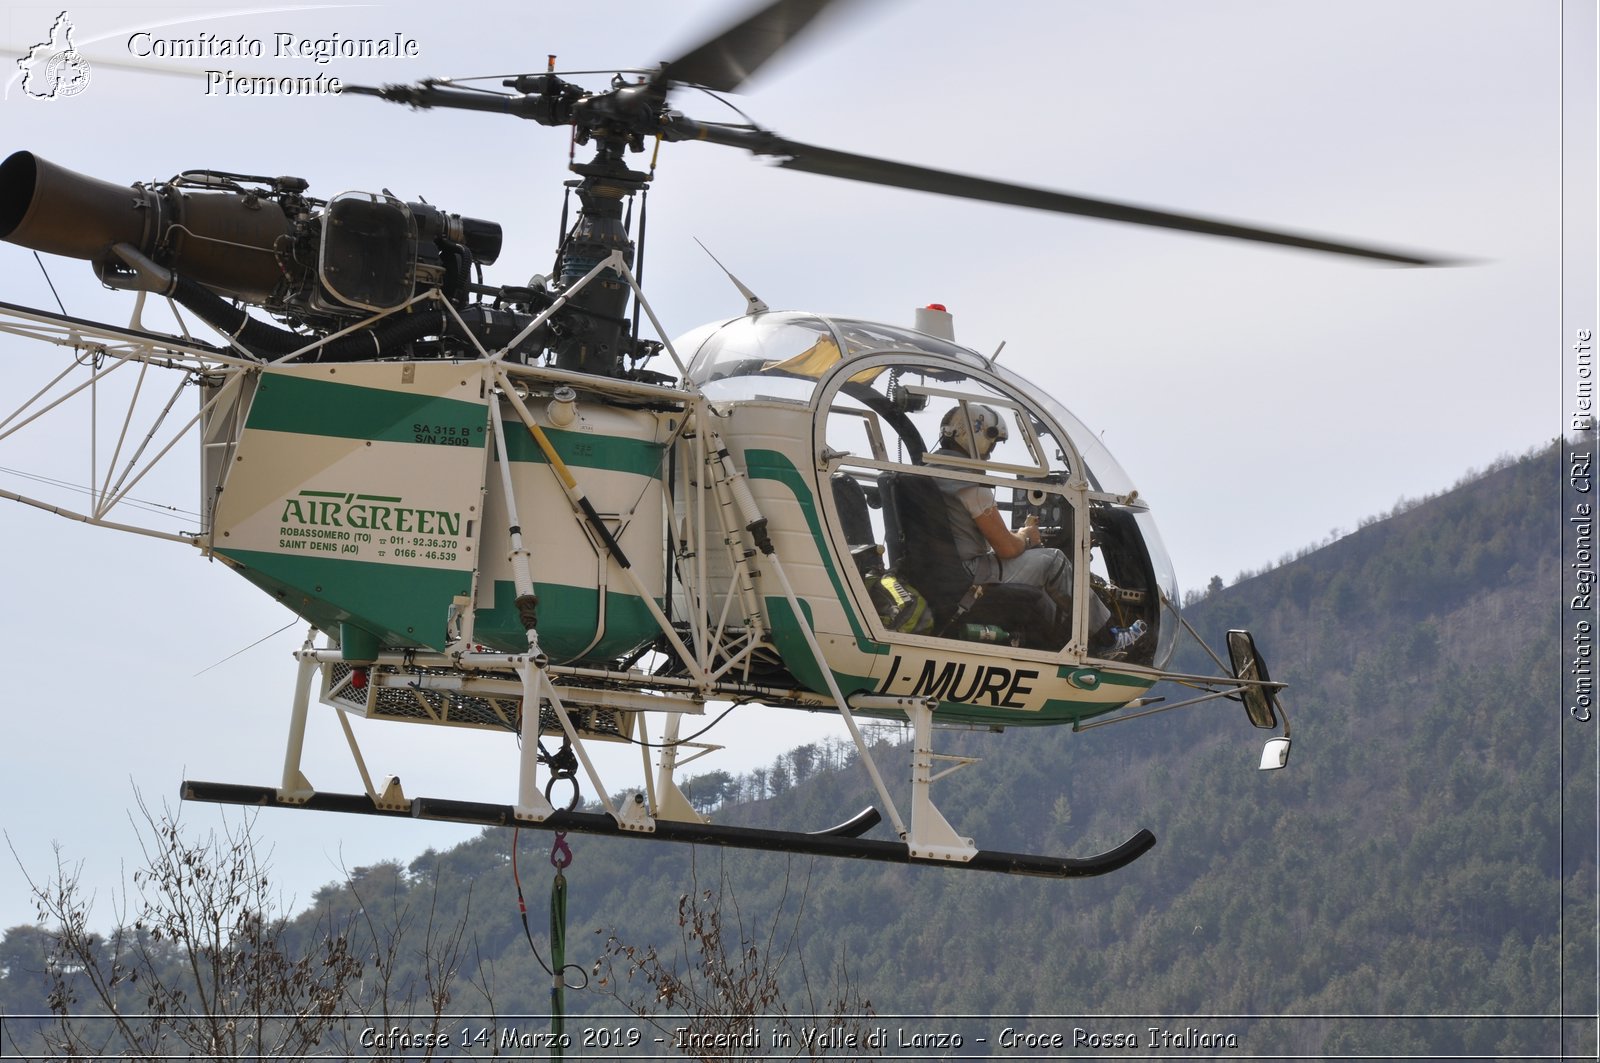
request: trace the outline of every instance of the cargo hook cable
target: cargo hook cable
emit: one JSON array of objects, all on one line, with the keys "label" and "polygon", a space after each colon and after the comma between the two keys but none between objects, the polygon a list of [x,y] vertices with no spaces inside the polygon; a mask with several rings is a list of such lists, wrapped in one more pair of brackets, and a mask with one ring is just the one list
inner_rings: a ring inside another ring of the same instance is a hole
[{"label": "cargo hook cable", "polygon": [[[552,958],[559,966],[553,967],[545,961],[532,937],[524,894],[520,881],[518,858],[520,826],[513,829],[512,869],[521,921],[529,946],[539,966],[564,988],[580,991],[588,987],[588,973],[579,965],[564,963],[564,957],[552,949]],[[551,862],[557,867],[556,884],[552,892],[552,916],[554,920],[555,893],[560,890],[564,923],[565,906],[565,882],[562,870],[571,863],[571,851],[565,840],[565,832],[556,832],[556,844],[552,847]],[[577,971],[582,981],[575,984],[565,981],[567,970]],[[557,863],[559,853],[564,853],[563,862]],[[561,949],[564,954],[564,934]]]}]

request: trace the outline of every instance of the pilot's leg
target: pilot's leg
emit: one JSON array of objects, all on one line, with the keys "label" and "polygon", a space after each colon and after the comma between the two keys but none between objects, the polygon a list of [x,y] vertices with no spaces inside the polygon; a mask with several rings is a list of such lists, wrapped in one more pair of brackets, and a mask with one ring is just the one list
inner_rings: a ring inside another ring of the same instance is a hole
[{"label": "pilot's leg", "polygon": [[[1030,584],[1041,587],[1057,604],[1064,616],[1071,616],[1073,585],[1073,567],[1071,561],[1062,551],[1052,548],[1030,549],[1015,558],[1001,562],[1001,582],[1008,583]],[[1091,594],[1089,602],[1089,634],[1102,631],[1111,620],[1110,613],[1097,595]]]}]

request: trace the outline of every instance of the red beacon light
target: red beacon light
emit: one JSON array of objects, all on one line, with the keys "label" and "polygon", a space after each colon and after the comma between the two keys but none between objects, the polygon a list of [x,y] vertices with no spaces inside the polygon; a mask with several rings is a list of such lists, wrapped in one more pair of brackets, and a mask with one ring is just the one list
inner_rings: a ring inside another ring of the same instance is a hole
[{"label": "red beacon light", "polygon": [[916,310],[914,327],[918,331],[943,340],[954,342],[953,318],[943,303],[931,303]]}]

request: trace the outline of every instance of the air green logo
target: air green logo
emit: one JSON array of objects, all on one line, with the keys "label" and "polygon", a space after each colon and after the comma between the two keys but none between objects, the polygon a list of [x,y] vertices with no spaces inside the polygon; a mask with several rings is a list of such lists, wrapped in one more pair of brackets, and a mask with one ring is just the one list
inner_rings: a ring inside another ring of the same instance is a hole
[{"label": "air green logo", "polygon": [[317,491],[301,491],[297,496],[286,499],[280,521],[283,525],[310,528],[357,529],[367,531],[412,533],[424,535],[456,536],[460,534],[462,519],[460,512],[410,507],[399,497]]}]

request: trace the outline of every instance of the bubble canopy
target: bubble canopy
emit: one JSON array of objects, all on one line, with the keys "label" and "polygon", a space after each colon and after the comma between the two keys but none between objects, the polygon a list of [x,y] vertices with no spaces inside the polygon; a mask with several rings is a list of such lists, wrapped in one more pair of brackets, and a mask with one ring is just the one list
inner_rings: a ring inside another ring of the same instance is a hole
[{"label": "bubble canopy", "polygon": [[[1162,666],[1170,653],[1177,627],[1161,604],[1176,608],[1178,594],[1173,570],[1148,508],[1124,470],[1083,422],[1038,386],[968,348],[911,328],[800,312],[763,312],[698,328],[675,343],[680,356],[689,360],[688,382],[715,403],[789,403],[810,408],[823,476],[851,478],[870,489],[895,470],[936,478],[964,477],[997,491],[1005,515],[1014,528],[1030,515],[1049,514],[1061,534],[1053,543],[1078,557],[1081,580],[1096,576],[1144,603],[1113,618],[1125,625],[1138,615],[1155,631],[1139,662]],[[991,411],[1008,428],[982,461],[950,454],[946,427],[958,412],[965,418],[981,408]],[[1076,539],[1069,530],[1087,523],[1093,539]]]},{"label": "bubble canopy", "polygon": [[1124,498],[1134,493],[1133,482],[1097,436],[1072,413],[1037,386],[970,349],[909,328],[845,318],[830,318],[804,312],[766,312],[700,327],[674,343],[681,357],[691,358],[687,379],[715,402],[760,399],[813,403],[822,377],[840,361],[860,361],[864,366],[884,354],[930,355],[924,374],[935,379],[959,378],[966,369],[993,379],[1042,419],[1057,427],[1076,453],[1093,491]]}]

